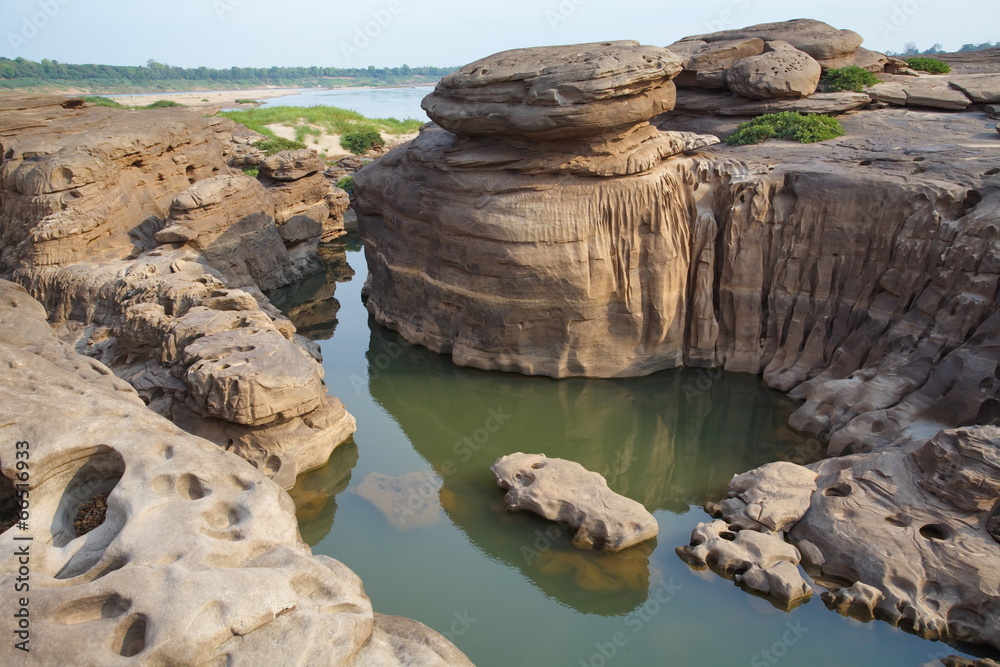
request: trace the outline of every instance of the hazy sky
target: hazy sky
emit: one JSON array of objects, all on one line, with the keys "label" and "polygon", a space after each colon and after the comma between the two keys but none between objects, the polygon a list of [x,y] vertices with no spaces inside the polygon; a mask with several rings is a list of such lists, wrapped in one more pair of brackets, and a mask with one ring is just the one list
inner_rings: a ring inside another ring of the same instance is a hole
[{"label": "hazy sky", "polygon": [[647,44],[666,45],[683,36],[779,20],[809,17],[861,33],[866,46],[878,50],[899,50],[909,41],[925,49],[938,41],[951,51],[968,42],[1000,41],[1000,0],[834,0],[818,4],[786,0],[697,0],[686,2],[643,0],[496,0],[484,4],[465,0],[101,0],[0,0],[0,55],[40,60],[47,57],[61,62],[142,65],[150,59],[186,67],[277,66],[315,65],[347,67],[418,65],[462,65],[494,52],[517,47],[625,39],[634,39]]}]

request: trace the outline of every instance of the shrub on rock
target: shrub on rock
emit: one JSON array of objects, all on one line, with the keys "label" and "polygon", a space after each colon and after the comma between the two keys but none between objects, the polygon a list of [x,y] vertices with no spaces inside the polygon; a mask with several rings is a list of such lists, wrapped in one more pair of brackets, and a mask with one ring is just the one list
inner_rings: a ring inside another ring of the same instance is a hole
[{"label": "shrub on rock", "polygon": [[863,92],[866,87],[877,85],[880,81],[873,73],[859,66],[855,65],[846,67],[830,69],[823,77],[823,81],[830,92],[850,91]]},{"label": "shrub on rock", "polygon": [[832,117],[815,114],[804,115],[793,112],[782,112],[759,116],[740,125],[735,132],[724,140],[727,145],[744,145],[760,143],[772,138],[793,140],[802,143],[812,143],[831,139],[846,134],[840,123]]},{"label": "shrub on rock", "polygon": [[374,130],[359,132],[344,134],[341,138],[341,146],[357,155],[361,155],[366,153],[373,148],[384,146],[385,142],[378,131]]},{"label": "shrub on rock", "polygon": [[908,65],[914,70],[927,72],[933,74],[946,74],[951,72],[950,66],[945,62],[935,59],[924,57],[912,57],[907,59]]}]

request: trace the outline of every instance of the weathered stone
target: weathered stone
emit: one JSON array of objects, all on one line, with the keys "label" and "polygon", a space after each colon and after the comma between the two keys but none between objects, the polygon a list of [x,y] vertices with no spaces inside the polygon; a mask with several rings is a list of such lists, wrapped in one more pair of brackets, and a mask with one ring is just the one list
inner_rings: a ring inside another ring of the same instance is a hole
[{"label": "weathered stone", "polygon": [[908,77],[891,76],[888,81],[875,85],[867,90],[873,99],[893,104],[904,104],[908,106],[919,106],[951,110],[964,110],[973,103],[966,94],[951,86],[948,77],[930,76]]},{"label": "weathered stone", "polygon": [[744,512],[746,516],[772,531],[783,531],[798,521],[808,509],[811,495],[816,489],[816,473],[808,468],[787,462],[775,462],[745,473],[734,478],[729,485],[728,495],[732,498],[738,498],[746,504]]},{"label": "weathered stone", "polygon": [[738,61],[727,71],[727,85],[732,92],[753,99],[794,99],[806,97],[813,94],[817,89],[822,71],[818,62],[807,54],[784,42],[770,41],[767,45],[768,51],[760,55],[748,57]]},{"label": "weathered stone", "polygon": [[987,104],[1000,102],[1000,73],[992,74],[966,75],[948,75],[948,81],[950,85],[963,93],[974,103],[983,103]]},{"label": "weathered stone", "polygon": [[499,458],[491,467],[499,487],[507,491],[503,501],[509,510],[530,510],[549,520],[565,522],[576,529],[572,544],[580,548],[612,552],[617,552],[655,537],[658,532],[658,525],[654,517],[639,503],[609,490],[605,479],[598,473],[588,471],[579,464],[572,461],[518,453]]},{"label": "weathered stone", "polygon": [[710,43],[694,40],[677,42],[665,48],[685,59],[682,72],[676,76],[675,82],[678,87],[715,88],[726,89],[726,72],[735,62],[747,57],[758,55],[764,52],[765,42],[758,38],[727,40]]},{"label": "weathered stone", "polygon": [[837,114],[864,107],[871,102],[871,97],[865,93],[847,92],[825,93],[815,93],[805,98],[790,100],[749,100],[742,96],[692,90],[684,90],[679,94],[676,107],[677,111],[711,114],[722,116],[755,116],[767,113],[776,113],[786,111],[801,113]]},{"label": "weathered stone", "polygon": [[777,537],[752,530],[735,530],[723,520],[699,524],[693,531],[690,544],[676,549],[677,554],[692,567],[700,569],[708,568],[721,576],[731,578],[739,585],[769,598],[785,609],[796,606],[811,597],[812,589],[802,577],[797,566],[800,559],[796,549]]},{"label": "weathered stone", "polygon": [[[211,443],[183,432],[145,407],[136,392],[97,361],[77,354],[53,335],[41,305],[16,285],[0,280],[0,459],[3,476],[0,493],[13,492],[19,441],[30,442],[30,515],[28,532],[9,530],[0,535],[0,583],[12,591],[19,567],[15,537],[31,536],[31,662],[39,664],[110,664],[125,657],[144,664],[285,663],[364,665],[470,665],[467,659],[442,637],[419,622],[376,615],[358,577],[342,563],[325,556],[313,556],[299,538],[293,504],[282,489],[246,462]],[[73,519],[81,505],[109,491],[105,521],[84,536],[78,535]],[[0,662],[19,665],[23,657],[11,641],[0,646]],[[15,596],[1,596],[0,613],[13,618],[18,603]]]},{"label": "weathered stone", "polygon": [[833,592],[827,591],[822,594],[822,599],[829,608],[843,615],[867,622],[875,619],[875,610],[885,597],[881,590],[859,581],[848,587],[840,588]]},{"label": "weathered stone", "polygon": [[859,47],[855,52],[836,58],[818,60],[825,73],[828,69],[841,68],[855,66],[860,67],[872,73],[879,73],[886,71],[886,67],[890,62],[890,58],[884,54]]},{"label": "weathered stone", "polygon": [[744,28],[688,37],[683,40],[701,40],[709,43],[728,40],[757,38],[767,41],[783,41],[819,60],[829,60],[853,54],[860,46],[863,40],[858,33],[848,30],[839,30],[819,21],[808,19],[797,19],[789,21],[754,25]]},{"label": "weathered stone", "polygon": [[268,157],[262,163],[260,169],[261,175],[281,181],[294,181],[325,170],[326,165],[316,151],[309,149],[298,149],[282,151]]},{"label": "weathered stone", "polygon": [[503,136],[547,141],[613,133],[673,108],[676,88],[671,80],[681,69],[681,59],[661,47],[641,46],[636,42],[623,41],[605,43],[523,49],[502,52],[475,62],[445,76],[421,105],[439,126],[463,136]]}]

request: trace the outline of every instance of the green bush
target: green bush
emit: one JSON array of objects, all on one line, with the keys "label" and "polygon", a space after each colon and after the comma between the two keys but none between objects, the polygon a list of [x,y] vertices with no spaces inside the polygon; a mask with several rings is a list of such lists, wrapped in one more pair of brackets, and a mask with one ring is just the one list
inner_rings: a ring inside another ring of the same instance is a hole
[{"label": "green bush", "polygon": [[357,155],[363,155],[373,148],[384,146],[385,142],[378,131],[366,131],[349,133],[342,135],[340,143],[342,147]]},{"label": "green bush", "polygon": [[250,166],[252,167],[247,167],[242,170],[244,174],[256,178],[259,174],[259,168],[255,166]]},{"label": "green bush", "polygon": [[843,127],[835,118],[816,114],[803,115],[793,112],[782,112],[759,116],[738,126],[737,130],[725,139],[727,145],[743,145],[760,143],[768,139],[775,138],[793,140],[802,143],[812,143],[831,139],[845,134]]},{"label": "green bush", "polygon": [[239,98],[234,101],[238,104],[257,104],[258,102],[257,100],[248,98]]},{"label": "green bush", "polygon": [[879,80],[873,73],[857,65],[847,67],[830,69],[824,76],[823,80],[828,90],[833,92],[846,91],[864,92],[864,88],[878,84]]},{"label": "green bush", "polygon": [[105,97],[97,96],[83,96],[82,99],[87,102],[99,106],[122,109],[126,108],[115,100]]},{"label": "green bush", "polygon": [[338,187],[348,192],[353,193],[355,188],[354,184],[354,180],[352,176],[346,176],[337,181],[337,187]]},{"label": "green bush", "polygon": [[286,150],[305,149],[306,145],[300,142],[282,138],[277,138],[271,139],[264,141],[259,141],[252,144],[255,147],[263,151],[268,156],[273,155],[279,152]]},{"label": "green bush", "polygon": [[945,74],[951,72],[950,66],[946,63],[939,60],[925,57],[912,57],[907,59],[908,66],[915,70],[927,72],[933,74]]},{"label": "green bush", "polygon": [[181,107],[186,106],[171,100],[159,100],[148,105],[143,108],[150,109],[166,108]]}]

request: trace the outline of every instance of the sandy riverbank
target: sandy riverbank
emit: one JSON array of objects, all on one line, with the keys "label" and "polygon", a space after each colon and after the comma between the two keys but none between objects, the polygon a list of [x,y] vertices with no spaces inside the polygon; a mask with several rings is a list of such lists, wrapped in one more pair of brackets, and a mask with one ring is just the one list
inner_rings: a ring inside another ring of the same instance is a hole
[{"label": "sandy riverbank", "polygon": [[[310,135],[304,138],[304,142],[307,147],[317,151],[326,161],[333,161],[353,154],[340,145],[341,134],[328,134],[324,132],[320,136]],[[396,135],[384,133],[382,135],[387,144],[387,150],[407,142],[417,137],[419,132]],[[296,133],[294,128],[280,124],[273,124],[266,127],[279,137],[296,140]]]},{"label": "sandy riverbank", "polygon": [[173,101],[186,106],[241,107],[235,100],[244,99],[261,100],[289,95],[307,90],[318,90],[302,88],[268,88],[262,89],[219,91],[171,92],[143,94],[108,95],[125,106],[147,105],[161,99]]}]

